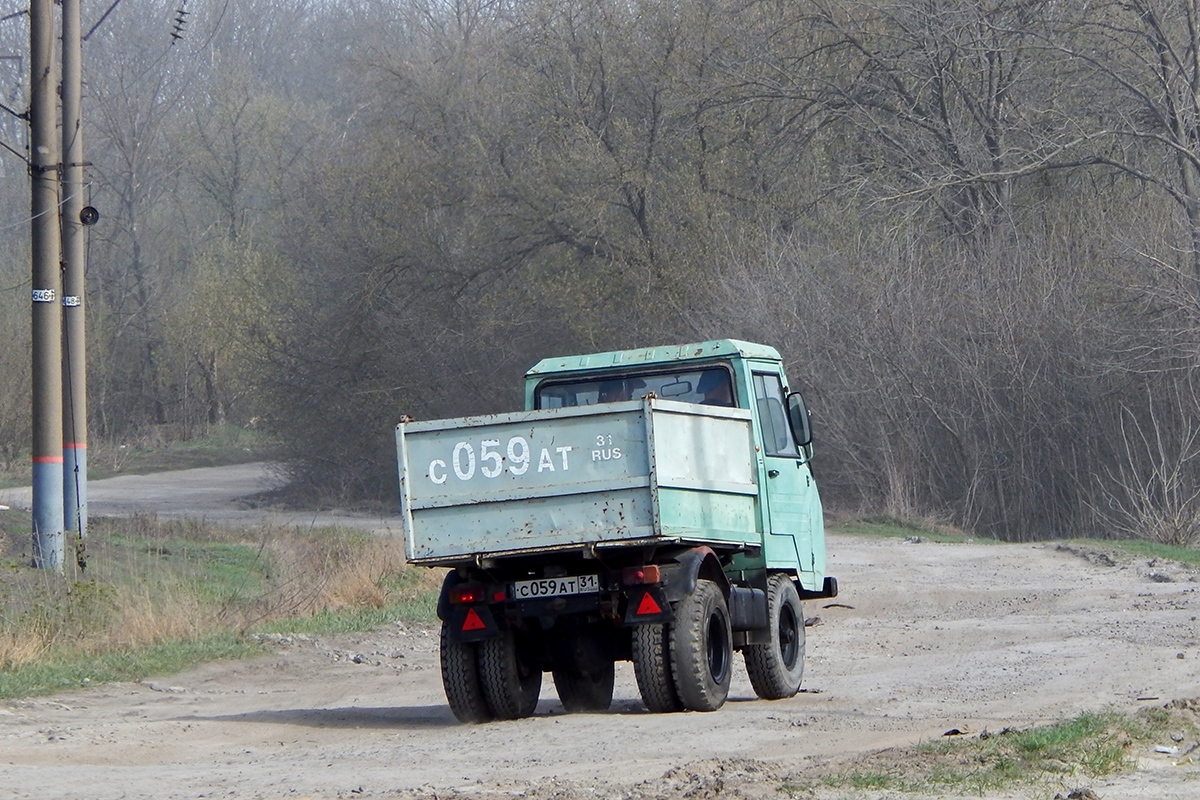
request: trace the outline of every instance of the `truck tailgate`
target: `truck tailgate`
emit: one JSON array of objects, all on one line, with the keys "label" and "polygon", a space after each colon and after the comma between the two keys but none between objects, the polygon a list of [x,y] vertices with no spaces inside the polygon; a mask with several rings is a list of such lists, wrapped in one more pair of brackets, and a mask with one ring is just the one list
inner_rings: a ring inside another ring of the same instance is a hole
[{"label": "truck tailgate", "polygon": [[755,548],[762,540],[757,494],[758,457],[753,440],[749,410],[707,407],[651,398],[585,407],[552,409],[402,424],[397,427],[400,494],[409,562],[451,566],[486,557],[585,547],[601,548],[640,542],[720,543]]}]

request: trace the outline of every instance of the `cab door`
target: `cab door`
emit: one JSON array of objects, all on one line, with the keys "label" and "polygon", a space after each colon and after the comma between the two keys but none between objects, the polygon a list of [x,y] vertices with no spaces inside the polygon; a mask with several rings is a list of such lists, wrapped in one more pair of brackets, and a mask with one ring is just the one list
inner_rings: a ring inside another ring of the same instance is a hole
[{"label": "cab door", "polygon": [[805,588],[817,589],[823,580],[824,562],[823,547],[815,547],[819,543],[823,545],[823,526],[821,504],[809,464],[808,451],[797,444],[788,417],[788,398],[781,374],[774,371],[753,371],[752,376],[752,391],[764,462],[763,498],[768,532],[763,545],[767,569],[795,570]]}]

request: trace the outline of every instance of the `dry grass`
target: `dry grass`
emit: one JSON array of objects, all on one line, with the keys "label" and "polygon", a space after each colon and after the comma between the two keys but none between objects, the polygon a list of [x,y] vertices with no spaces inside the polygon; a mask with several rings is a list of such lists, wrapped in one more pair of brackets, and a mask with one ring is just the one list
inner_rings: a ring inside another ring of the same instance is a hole
[{"label": "dry grass", "polygon": [[7,631],[0,634],[0,668],[9,668],[35,662],[46,650],[48,646],[44,637],[24,631]]},{"label": "dry grass", "polygon": [[274,532],[264,543],[264,556],[272,566],[270,577],[270,590],[264,598],[263,619],[269,620],[313,614],[324,610],[337,611],[348,608],[382,608],[392,600],[387,580],[397,575],[406,567],[395,542],[342,534],[319,539],[288,529]]},{"label": "dry grass", "polygon": [[321,614],[390,608],[412,591],[425,591],[426,570],[414,577],[405,565],[397,542],[342,529],[300,530],[283,527],[240,529],[144,516],[126,520],[93,520],[87,544],[87,570],[81,571],[72,563],[64,576],[28,569],[28,533],[0,533],[0,612],[0,672],[70,654],[75,657],[143,648],[169,642],[200,639],[221,632],[242,635],[255,626]]},{"label": "dry grass", "polygon": [[121,593],[115,605],[113,623],[103,636],[92,642],[89,648],[95,651],[110,649],[131,649],[178,639],[196,638],[219,625],[218,614],[207,608],[191,593],[180,593],[167,596],[156,596],[147,591],[132,590]]},{"label": "dry grass", "polygon": [[219,614],[187,590],[171,592],[133,584],[110,586],[91,581],[73,583],[64,578],[40,576],[38,581],[9,581],[4,583],[0,607],[0,669],[9,669],[39,662],[51,654],[65,652],[81,655],[94,655],[110,651],[129,650],[170,641],[198,637],[220,626]]}]

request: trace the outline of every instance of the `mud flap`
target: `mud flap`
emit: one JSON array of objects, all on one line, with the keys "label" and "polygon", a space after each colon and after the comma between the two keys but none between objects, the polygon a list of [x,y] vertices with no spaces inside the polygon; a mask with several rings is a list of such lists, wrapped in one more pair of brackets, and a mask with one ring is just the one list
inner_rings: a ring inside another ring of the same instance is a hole
[{"label": "mud flap", "polygon": [[669,622],[673,619],[671,607],[660,585],[654,584],[646,584],[627,588],[628,600],[624,622],[628,625]]},{"label": "mud flap", "polygon": [[485,605],[469,605],[465,606],[454,606],[449,609],[446,630],[447,637],[453,642],[476,642],[491,638],[499,634],[499,627],[489,607]]},{"label": "mud flap", "polygon": [[838,595],[838,583],[836,578],[831,576],[825,576],[822,589],[818,591],[805,590],[798,586],[798,593],[801,600],[810,600],[836,598]]}]

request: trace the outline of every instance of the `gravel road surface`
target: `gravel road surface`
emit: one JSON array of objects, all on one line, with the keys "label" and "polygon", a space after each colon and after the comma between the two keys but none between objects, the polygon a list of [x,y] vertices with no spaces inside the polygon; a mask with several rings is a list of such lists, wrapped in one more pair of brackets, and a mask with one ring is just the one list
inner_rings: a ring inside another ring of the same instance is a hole
[{"label": "gravel road surface", "polygon": [[[834,535],[829,540],[830,572],[839,578],[843,594],[834,601],[808,602],[808,665],[802,694],[786,701],[758,702],[739,663],[729,703],[715,713],[648,714],[640,704],[630,664],[619,664],[614,704],[609,713],[567,715],[557,699],[549,675],[533,718],[475,726],[458,725],[444,704],[434,628],[397,623],[371,634],[274,640],[269,654],[255,660],[214,664],[137,683],[90,687],[48,698],[0,702],[0,798],[266,798],[445,797],[642,798],[789,797],[781,789],[823,764],[852,760],[881,749],[937,739],[953,727],[970,734],[1036,725],[1093,710],[1127,711],[1200,695],[1200,573],[1167,563],[1109,557],[1096,547],[882,540]],[[262,465],[92,482],[92,515],[138,511],[254,521],[260,512],[237,504],[271,474]],[[1062,786],[988,794],[988,798],[1042,798],[1087,788],[1098,798],[1193,799],[1200,796],[1200,750],[1181,758],[1194,741],[1160,743],[1175,754],[1139,749],[1137,770],[1114,778],[1063,777]],[[819,789],[798,797],[895,797],[899,795]],[[387,534],[396,521],[338,515]]]}]

